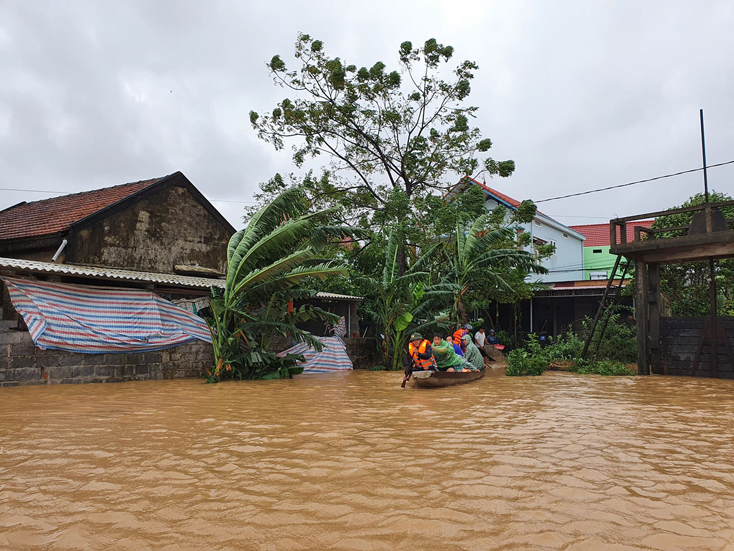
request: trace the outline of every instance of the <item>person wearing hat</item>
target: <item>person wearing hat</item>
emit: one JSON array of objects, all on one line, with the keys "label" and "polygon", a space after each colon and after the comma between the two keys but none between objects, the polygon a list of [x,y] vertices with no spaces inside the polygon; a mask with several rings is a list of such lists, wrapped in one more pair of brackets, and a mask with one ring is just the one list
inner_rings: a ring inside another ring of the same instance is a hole
[{"label": "person wearing hat", "polygon": [[424,339],[420,333],[414,333],[410,335],[409,349],[409,353],[413,370],[429,370],[435,363],[431,346],[428,340]]},{"label": "person wearing hat", "polygon": [[487,343],[491,345],[499,344],[499,341],[493,329],[490,329],[489,334],[487,337]]},{"label": "person wearing hat", "polygon": [[463,337],[466,346],[465,353],[465,359],[470,363],[477,369],[482,369],[484,366],[484,361],[482,355],[477,347],[472,341],[470,334],[465,334]]},{"label": "person wearing hat", "polygon": [[408,353],[405,364],[405,375],[401,387],[404,388],[413,371],[435,369],[436,364],[431,346],[428,340],[424,339],[420,333],[412,333],[409,338]]}]

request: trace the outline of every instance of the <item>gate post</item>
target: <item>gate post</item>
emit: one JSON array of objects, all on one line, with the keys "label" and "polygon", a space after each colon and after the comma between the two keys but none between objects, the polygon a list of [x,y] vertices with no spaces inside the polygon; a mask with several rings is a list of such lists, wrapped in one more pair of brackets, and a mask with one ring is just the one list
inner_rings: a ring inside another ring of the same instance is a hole
[{"label": "gate post", "polygon": [[637,353],[638,375],[649,375],[648,350],[648,325],[647,321],[648,301],[648,288],[647,265],[645,262],[635,261],[636,295],[636,311]]}]

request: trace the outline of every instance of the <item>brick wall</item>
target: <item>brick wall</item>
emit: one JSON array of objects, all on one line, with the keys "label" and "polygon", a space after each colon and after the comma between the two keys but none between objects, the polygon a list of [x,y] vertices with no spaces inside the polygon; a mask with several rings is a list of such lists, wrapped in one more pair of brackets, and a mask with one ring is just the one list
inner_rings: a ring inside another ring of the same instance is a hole
[{"label": "brick wall", "polygon": [[36,348],[27,332],[0,331],[0,386],[110,382],[137,380],[203,377],[206,369],[214,364],[211,344],[198,341],[162,351],[126,354],[80,354],[54,350],[43,350]]},{"label": "brick wall", "polygon": [[[661,321],[661,335],[662,369],[652,369],[655,374],[707,377],[714,376],[712,368],[712,347],[710,342],[704,342],[700,349],[698,368],[694,371],[696,353],[699,347],[704,326],[705,318],[681,318],[663,317]],[[718,322],[725,332],[728,343],[727,347],[721,334],[717,349],[717,369],[716,378],[734,379],[734,367],[727,351],[734,350],[734,317],[719,317]]]},{"label": "brick wall", "polygon": [[[214,363],[212,348],[210,344],[198,341],[162,351],[125,354],[80,354],[55,350],[42,350],[36,347],[27,332],[4,331],[0,327],[0,387],[24,385],[53,384],[72,384],[157,379],[191,378],[204,377],[206,368],[210,368]],[[347,352],[356,369],[367,369],[380,363],[379,353],[375,339],[346,338]],[[287,341],[277,342],[274,348],[281,350],[287,347]]]}]

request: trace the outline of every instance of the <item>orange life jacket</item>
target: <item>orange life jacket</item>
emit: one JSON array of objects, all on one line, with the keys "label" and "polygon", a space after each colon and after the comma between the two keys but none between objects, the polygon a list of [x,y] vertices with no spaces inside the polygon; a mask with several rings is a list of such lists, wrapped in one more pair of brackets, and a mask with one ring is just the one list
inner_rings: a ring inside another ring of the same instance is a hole
[{"label": "orange life jacket", "polygon": [[465,334],[463,329],[457,329],[453,334],[453,343],[459,345],[464,351],[465,347],[465,346],[462,339],[463,335]]},{"label": "orange life jacket", "polygon": [[413,360],[415,366],[419,369],[427,370],[432,366],[433,362],[433,357],[426,359],[419,358],[418,354],[424,354],[430,342],[424,339],[416,349],[411,341],[409,344],[409,353]]}]

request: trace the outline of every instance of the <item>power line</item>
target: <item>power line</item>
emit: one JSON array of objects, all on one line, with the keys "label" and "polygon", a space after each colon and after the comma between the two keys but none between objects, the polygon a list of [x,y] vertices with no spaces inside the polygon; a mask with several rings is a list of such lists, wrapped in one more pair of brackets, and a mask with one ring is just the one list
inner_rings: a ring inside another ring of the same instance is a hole
[{"label": "power line", "polygon": [[[701,168],[692,169],[642,180],[611,186],[560,196],[534,201],[535,204],[539,203],[585,195],[634,185],[663,179],[704,170],[702,166]],[[734,160],[706,166],[708,168],[712,168],[726,165],[733,164]]]},{"label": "power line", "polygon": [[[76,192],[53,190],[41,190],[29,189],[7,188],[0,188],[0,191],[20,192],[37,193],[44,193],[64,195],[69,194],[73,194],[84,193],[86,192]],[[253,201],[230,200],[216,199],[207,199],[212,202],[223,203],[259,204],[257,202]]]}]

